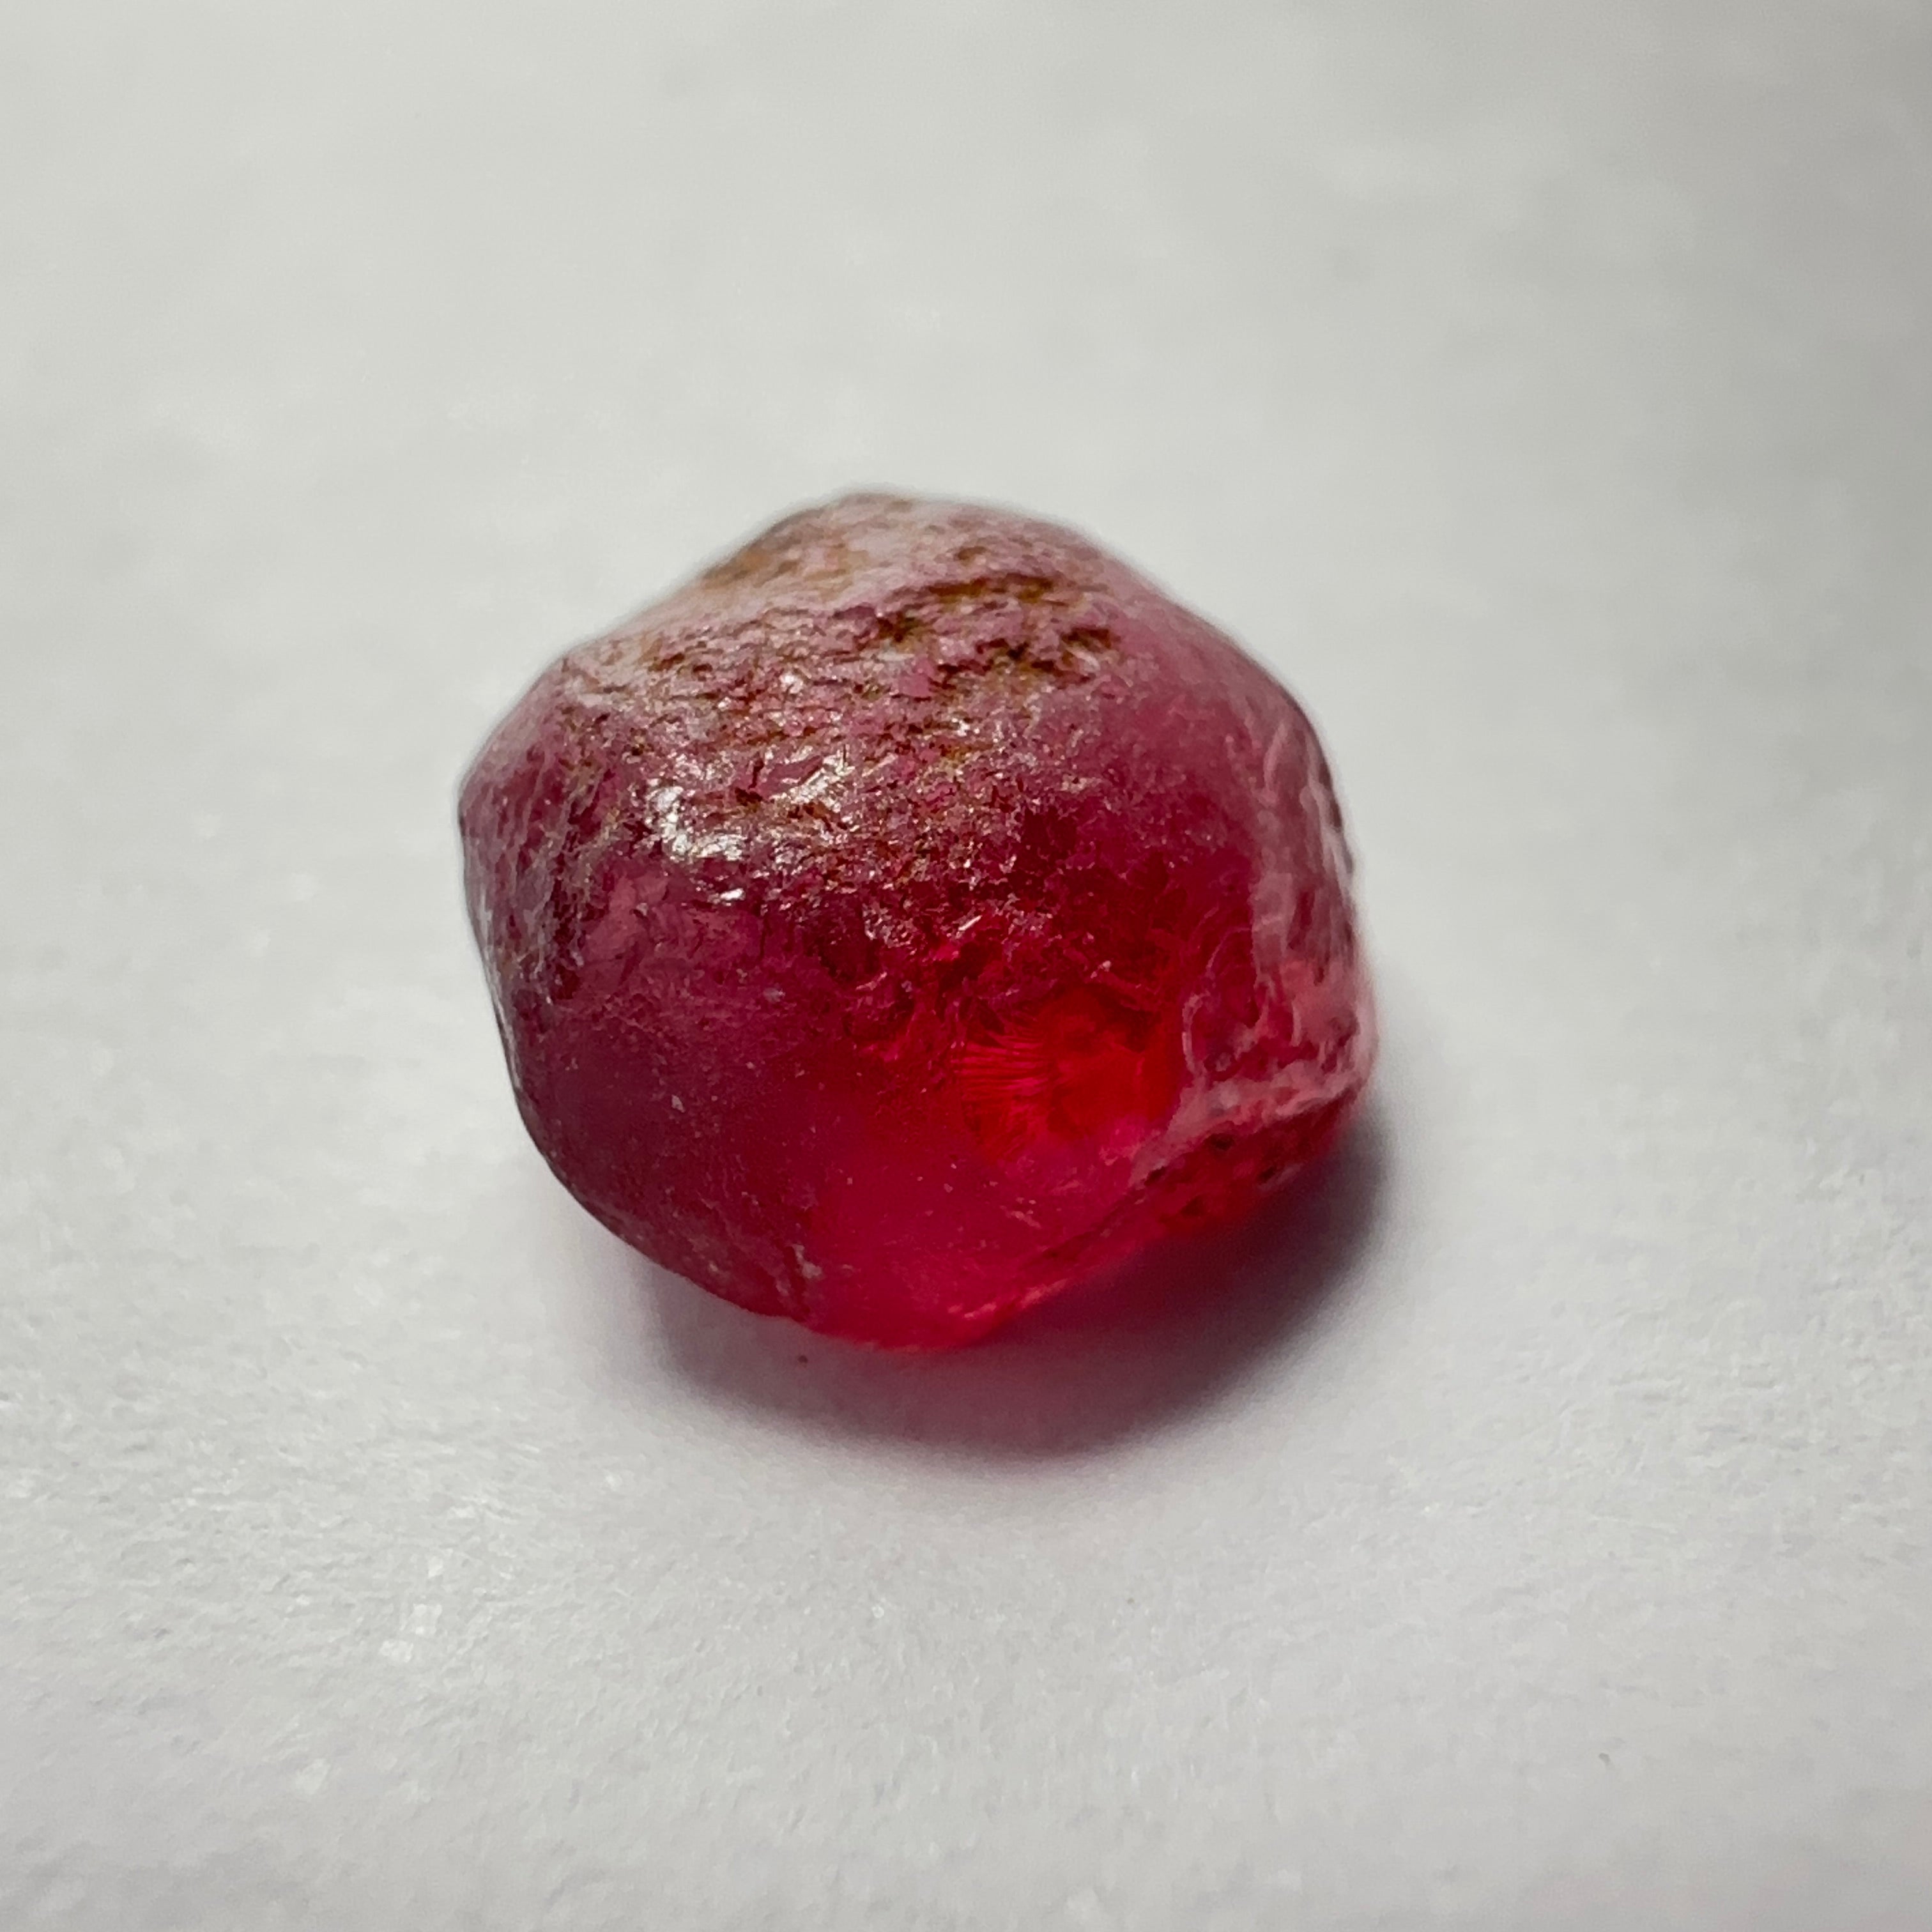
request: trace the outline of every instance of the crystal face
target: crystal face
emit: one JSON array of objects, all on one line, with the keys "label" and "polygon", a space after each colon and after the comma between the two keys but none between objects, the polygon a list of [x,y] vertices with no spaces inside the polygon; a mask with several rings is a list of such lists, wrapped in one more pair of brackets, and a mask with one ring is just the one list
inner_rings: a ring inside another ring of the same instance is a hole
[{"label": "crystal face", "polygon": [[1308,718],[1268,672],[1130,568],[1064,528],[1006,512],[946,502],[858,495],[787,518],[659,604],[553,664],[500,724],[464,779],[460,809],[469,902],[523,1119],[552,1169],[592,1215],[652,1259],[736,1304],[842,1336],[910,1347],[956,1343],[1175,1231],[1238,1217],[1330,1142],[1364,1085],[1374,1054],[1372,1006],[1350,903],[1350,860],[1326,763]]}]

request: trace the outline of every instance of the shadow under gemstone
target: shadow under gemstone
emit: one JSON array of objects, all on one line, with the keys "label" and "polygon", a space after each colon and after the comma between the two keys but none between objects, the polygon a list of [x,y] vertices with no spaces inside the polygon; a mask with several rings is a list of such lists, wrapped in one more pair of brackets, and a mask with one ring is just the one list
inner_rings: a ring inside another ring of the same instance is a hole
[{"label": "shadow under gemstone", "polygon": [[637,1258],[632,1284],[652,1300],[670,1368],[711,1400],[762,1413],[781,1427],[920,1444],[992,1456],[1054,1456],[1096,1450],[1152,1432],[1217,1402],[1297,1342],[1316,1311],[1342,1290],[1364,1258],[1389,1172],[1388,1126],[1374,1094],[1340,1144],[1250,1221],[1216,1234],[1174,1240],[1102,1280],[1062,1293],[975,1344],[943,1353],[888,1352],[822,1337],[784,1321],[748,1314]]}]

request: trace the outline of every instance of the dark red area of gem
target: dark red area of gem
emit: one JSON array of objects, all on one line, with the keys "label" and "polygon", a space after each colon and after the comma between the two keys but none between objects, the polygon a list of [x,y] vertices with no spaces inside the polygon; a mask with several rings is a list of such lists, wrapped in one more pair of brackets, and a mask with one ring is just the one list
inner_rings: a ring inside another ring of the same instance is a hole
[{"label": "dark red area of gem", "polygon": [[908,1347],[958,1342],[1179,1229],[1235,1219],[1326,1146],[1361,1091],[1373,1059],[1372,1006],[1351,908],[1350,860],[1327,766],[1309,720],[1278,682],[1219,632],[1092,544],[1053,524],[971,506],[862,495],[788,518],[661,603],[553,664],[500,724],[466,777],[460,807],[469,903],[524,1120],[559,1178],[598,1220],[655,1261],[742,1306],[846,1336]]}]

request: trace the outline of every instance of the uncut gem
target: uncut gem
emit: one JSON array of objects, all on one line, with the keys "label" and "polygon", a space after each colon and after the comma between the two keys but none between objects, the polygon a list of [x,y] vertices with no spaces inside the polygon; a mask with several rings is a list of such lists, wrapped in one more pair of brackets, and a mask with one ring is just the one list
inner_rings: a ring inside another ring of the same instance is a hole
[{"label": "uncut gem", "polygon": [[559,1179],[596,1218],[656,1262],[730,1300],[828,1333],[904,1347],[956,1343],[1177,1231],[1238,1218],[1330,1142],[1363,1089],[1374,1054],[1372,1004],[1350,902],[1350,857],[1322,749],[1295,700],[1226,637],[1092,543],[1055,524],[978,506],[867,494],[788,517],[668,598],[547,669],[490,738],[463,783],[460,810],[469,902],[523,1119]]}]

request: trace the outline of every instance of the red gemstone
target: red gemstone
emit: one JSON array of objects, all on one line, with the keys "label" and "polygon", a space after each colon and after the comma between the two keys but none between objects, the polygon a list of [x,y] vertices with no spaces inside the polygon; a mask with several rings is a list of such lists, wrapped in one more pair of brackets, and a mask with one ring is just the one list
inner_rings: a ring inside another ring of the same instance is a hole
[{"label": "red gemstone", "polygon": [[648,1256],[728,1300],[830,1333],[902,1346],[959,1342],[1176,1230],[1235,1218],[1329,1142],[1364,1085],[1373,1055],[1372,1006],[1349,902],[1350,861],[1325,761],[1306,716],[1274,680],[1226,638],[1091,544],[1054,525],[976,506],[860,495],[786,519],[662,603],[554,664],[498,728],[465,778],[460,803],[469,901],[524,1120],[557,1176],[591,1214]]}]

